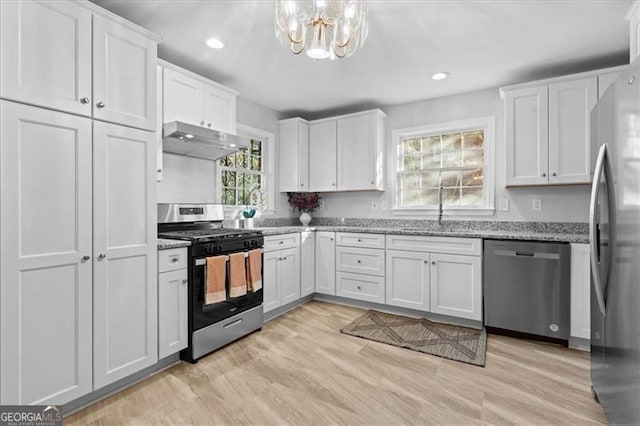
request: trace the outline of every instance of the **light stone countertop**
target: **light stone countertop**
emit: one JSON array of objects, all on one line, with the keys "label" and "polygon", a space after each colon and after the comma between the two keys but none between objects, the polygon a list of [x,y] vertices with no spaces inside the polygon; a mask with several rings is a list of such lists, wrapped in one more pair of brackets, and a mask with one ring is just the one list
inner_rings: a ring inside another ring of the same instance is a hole
[{"label": "light stone countertop", "polygon": [[157,240],[157,244],[158,250],[172,249],[173,248],[187,247],[191,245],[190,241],[179,240],[169,239],[164,239],[160,238]]},{"label": "light stone countertop", "polygon": [[505,230],[469,229],[438,230],[414,228],[392,228],[349,226],[283,226],[281,227],[256,227],[255,229],[263,232],[264,236],[271,236],[308,231],[354,232],[359,233],[389,234],[400,235],[458,237],[490,239],[515,240],[542,241],[576,243],[589,243],[589,238],[588,234],[556,232],[556,233],[517,230],[509,231]]}]

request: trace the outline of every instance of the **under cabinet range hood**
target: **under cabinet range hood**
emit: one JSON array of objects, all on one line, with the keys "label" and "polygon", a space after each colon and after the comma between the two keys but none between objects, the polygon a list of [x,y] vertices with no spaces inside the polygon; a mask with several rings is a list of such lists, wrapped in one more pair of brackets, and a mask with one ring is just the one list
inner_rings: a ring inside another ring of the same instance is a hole
[{"label": "under cabinet range hood", "polygon": [[216,160],[226,156],[250,145],[250,139],[178,121],[163,124],[163,151],[170,153],[192,157],[212,160]]}]

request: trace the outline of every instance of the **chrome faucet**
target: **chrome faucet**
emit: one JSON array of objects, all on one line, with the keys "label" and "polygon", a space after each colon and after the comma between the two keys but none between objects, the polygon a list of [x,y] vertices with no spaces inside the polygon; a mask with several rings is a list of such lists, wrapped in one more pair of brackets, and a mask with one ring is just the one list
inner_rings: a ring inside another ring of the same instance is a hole
[{"label": "chrome faucet", "polygon": [[440,176],[439,188],[438,195],[439,204],[438,213],[438,224],[441,225],[442,220],[443,208],[442,197],[443,187],[442,180],[442,176]]}]

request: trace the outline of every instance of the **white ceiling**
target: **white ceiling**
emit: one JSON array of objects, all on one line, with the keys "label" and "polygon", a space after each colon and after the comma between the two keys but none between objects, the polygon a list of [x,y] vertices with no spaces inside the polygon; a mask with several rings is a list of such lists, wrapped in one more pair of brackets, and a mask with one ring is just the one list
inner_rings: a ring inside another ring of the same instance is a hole
[{"label": "white ceiling", "polygon": [[[403,103],[615,65],[628,62],[628,24],[623,18],[633,0],[483,1],[369,1],[370,26],[368,39],[363,49],[349,58],[334,61],[310,59],[304,55],[294,56],[273,35],[273,1],[212,1],[92,0],[98,4],[164,37],[158,53],[161,58],[189,69],[237,90],[245,97],[287,115],[301,115],[308,118],[315,118],[325,113]],[[211,50],[203,42],[209,37],[217,37],[227,45],[221,50]],[[436,82],[429,77],[437,71],[448,71],[451,75],[447,80]]]}]

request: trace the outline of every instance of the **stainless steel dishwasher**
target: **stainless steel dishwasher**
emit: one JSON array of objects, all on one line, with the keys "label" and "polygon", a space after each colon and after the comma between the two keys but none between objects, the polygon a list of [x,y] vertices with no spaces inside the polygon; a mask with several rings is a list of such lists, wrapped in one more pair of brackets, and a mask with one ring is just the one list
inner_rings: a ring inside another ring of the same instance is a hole
[{"label": "stainless steel dishwasher", "polygon": [[485,326],[495,329],[513,331],[553,339],[568,340],[570,320],[570,245],[565,243],[551,243],[519,241],[484,240],[484,318]]}]

